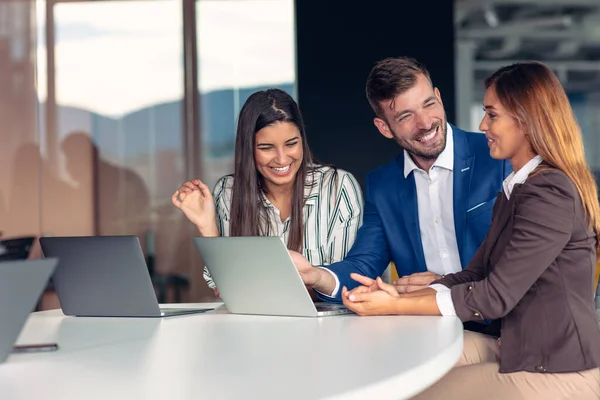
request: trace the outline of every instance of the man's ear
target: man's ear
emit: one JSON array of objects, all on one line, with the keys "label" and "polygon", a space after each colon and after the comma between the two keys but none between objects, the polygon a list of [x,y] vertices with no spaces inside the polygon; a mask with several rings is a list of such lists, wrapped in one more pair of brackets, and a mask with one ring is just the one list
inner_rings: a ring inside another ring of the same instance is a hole
[{"label": "man's ear", "polygon": [[389,128],[388,124],[382,119],[378,117],[377,117],[373,120],[374,124],[382,135],[387,138],[392,140],[394,136]]},{"label": "man's ear", "polygon": [[437,98],[439,102],[442,106],[443,108],[443,104],[440,92],[438,88],[436,86],[434,89],[434,93]]}]

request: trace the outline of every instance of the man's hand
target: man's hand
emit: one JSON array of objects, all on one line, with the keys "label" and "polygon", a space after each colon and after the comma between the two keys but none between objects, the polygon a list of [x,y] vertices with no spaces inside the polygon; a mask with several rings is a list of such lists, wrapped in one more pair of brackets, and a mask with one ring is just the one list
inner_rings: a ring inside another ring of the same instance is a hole
[{"label": "man's hand", "polygon": [[441,276],[436,274],[432,272],[426,271],[428,272],[420,272],[405,276],[393,282],[393,285],[396,289],[398,293],[410,293],[419,290],[427,288],[432,282],[441,278]]},{"label": "man's hand", "polygon": [[293,251],[289,251],[293,261],[303,281],[307,286],[312,287],[319,282],[321,277],[319,272],[304,256],[297,252]]},{"label": "man's hand", "polygon": [[322,269],[314,267],[304,256],[297,252],[289,250],[289,252],[294,263],[305,285],[306,285],[324,294],[331,295],[336,285],[335,278],[328,272]]}]

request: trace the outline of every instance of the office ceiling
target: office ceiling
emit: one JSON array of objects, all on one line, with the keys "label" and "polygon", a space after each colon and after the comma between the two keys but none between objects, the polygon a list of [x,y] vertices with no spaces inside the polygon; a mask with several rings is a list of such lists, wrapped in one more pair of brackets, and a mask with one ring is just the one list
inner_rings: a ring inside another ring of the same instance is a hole
[{"label": "office ceiling", "polygon": [[569,90],[600,90],[600,0],[455,0],[455,28],[458,42],[472,46],[472,59],[476,80],[482,79],[496,69],[513,61],[533,59],[543,61],[554,69]]}]

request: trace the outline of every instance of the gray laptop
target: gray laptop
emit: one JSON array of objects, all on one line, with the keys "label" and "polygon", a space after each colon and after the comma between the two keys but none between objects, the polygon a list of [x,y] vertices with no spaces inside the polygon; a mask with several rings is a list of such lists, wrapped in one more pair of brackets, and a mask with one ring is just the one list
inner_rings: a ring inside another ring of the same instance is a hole
[{"label": "gray laptop", "polygon": [[136,236],[84,236],[80,237],[43,237],[39,239],[45,257],[56,257],[60,260],[53,277],[54,285],[64,314],[72,316],[101,317],[162,317],[205,312],[213,309],[163,308],[159,307],[154,289],[139,241]]},{"label": "gray laptop", "polygon": [[285,316],[299,316],[312,317],[345,314],[352,312],[340,304],[320,303],[313,303],[284,243],[279,237],[195,237],[194,241],[214,281],[227,308],[231,313]]},{"label": "gray laptop", "polygon": [[57,263],[57,259],[45,259],[41,260],[25,260],[0,262],[0,322],[0,362],[4,362],[13,349],[15,343],[29,315],[34,309]]}]

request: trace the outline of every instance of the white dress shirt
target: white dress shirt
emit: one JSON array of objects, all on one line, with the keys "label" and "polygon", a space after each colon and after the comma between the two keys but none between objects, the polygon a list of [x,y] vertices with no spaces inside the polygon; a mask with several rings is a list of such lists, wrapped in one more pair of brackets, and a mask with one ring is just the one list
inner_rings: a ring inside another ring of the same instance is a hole
[{"label": "white dress shirt", "polygon": [[[515,173],[514,170],[503,182],[503,191],[509,200],[515,185],[524,183],[532,171],[535,170],[542,161],[541,157],[537,155]],[[450,288],[447,287],[441,284],[436,284],[429,286],[436,290],[436,301],[441,314],[444,316],[455,316],[456,312],[452,301]]]},{"label": "white dress shirt", "polygon": [[404,175],[406,179],[413,172],[416,187],[418,208],[418,216],[421,240],[426,264],[428,271],[441,275],[457,272],[462,269],[456,238],[454,220],[453,197],[453,179],[454,147],[452,127],[448,123],[447,130],[446,147],[435,161],[428,173],[417,166],[405,149],[404,154]]}]

